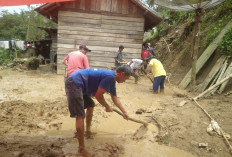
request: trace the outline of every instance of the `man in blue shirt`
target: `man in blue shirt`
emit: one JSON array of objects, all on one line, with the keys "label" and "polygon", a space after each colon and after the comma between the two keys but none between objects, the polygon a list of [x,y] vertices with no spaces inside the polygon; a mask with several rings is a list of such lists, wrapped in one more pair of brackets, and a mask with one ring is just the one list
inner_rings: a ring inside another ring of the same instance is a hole
[{"label": "man in blue shirt", "polygon": [[77,136],[79,144],[79,148],[78,152],[84,156],[91,156],[85,148],[84,141],[84,123],[85,113],[84,109],[86,108],[90,111],[92,111],[92,113],[86,114],[86,133],[91,133],[90,127],[92,119],[93,111],[94,105],[86,103],[85,96],[94,96],[100,104],[105,107],[106,112],[112,112],[112,109],[106,101],[103,95],[106,92],[110,93],[111,98],[114,103],[121,111],[124,115],[124,118],[128,120],[129,117],[126,111],[122,105],[116,94],[116,82],[121,83],[125,82],[130,76],[132,73],[132,69],[127,65],[122,65],[116,69],[116,72],[112,70],[100,69],[86,69],[74,72],[71,76],[66,79],[65,84],[65,89],[68,102],[68,105],[70,113],[70,117],[76,118],[76,124]]}]

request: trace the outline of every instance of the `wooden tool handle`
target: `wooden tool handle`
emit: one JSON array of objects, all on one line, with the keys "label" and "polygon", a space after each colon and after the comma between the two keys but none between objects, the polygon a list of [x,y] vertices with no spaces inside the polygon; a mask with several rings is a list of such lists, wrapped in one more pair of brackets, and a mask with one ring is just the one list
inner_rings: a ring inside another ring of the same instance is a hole
[{"label": "wooden tool handle", "polygon": [[[128,117],[130,118],[128,119],[134,122],[143,124],[145,126],[149,125],[147,124],[149,123],[139,120]],[[117,113],[123,117],[124,117],[124,114],[123,114],[119,111],[118,110],[113,108],[112,110]]]}]

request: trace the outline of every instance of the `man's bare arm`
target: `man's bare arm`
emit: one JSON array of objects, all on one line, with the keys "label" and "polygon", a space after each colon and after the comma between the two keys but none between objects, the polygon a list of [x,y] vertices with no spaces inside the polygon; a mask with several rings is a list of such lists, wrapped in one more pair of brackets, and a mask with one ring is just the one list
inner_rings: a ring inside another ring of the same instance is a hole
[{"label": "man's bare arm", "polygon": [[128,120],[129,119],[129,115],[128,114],[122,105],[118,97],[111,94],[111,98],[115,105],[120,109],[123,114],[124,114],[126,120],[127,119]]},{"label": "man's bare arm", "polygon": [[106,112],[112,112],[112,109],[105,100],[104,96],[102,95],[107,91],[102,88],[98,87],[98,89],[95,95],[95,97],[99,103],[105,107],[106,108]]}]

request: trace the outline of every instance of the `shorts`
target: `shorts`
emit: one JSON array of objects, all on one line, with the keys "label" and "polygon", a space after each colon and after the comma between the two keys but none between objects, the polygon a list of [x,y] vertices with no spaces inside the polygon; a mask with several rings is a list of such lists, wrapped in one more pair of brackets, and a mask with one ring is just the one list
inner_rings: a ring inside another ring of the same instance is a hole
[{"label": "shorts", "polygon": [[70,117],[74,117],[73,118],[77,117],[81,118],[85,118],[85,113],[84,109],[95,106],[95,104],[91,97],[87,95],[83,95],[83,90],[81,86],[79,86],[74,82],[72,77],[68,77],[65,82],[65,89],[68,102],[68,106],[70,114]]},{"label": "shorts", "polygon": [[164,84],[166,76],[157,76],[159,77],[154,77],[153,84],[153,89],[155,92],[158,91],[160,85],[160,89],[164,89]]}]

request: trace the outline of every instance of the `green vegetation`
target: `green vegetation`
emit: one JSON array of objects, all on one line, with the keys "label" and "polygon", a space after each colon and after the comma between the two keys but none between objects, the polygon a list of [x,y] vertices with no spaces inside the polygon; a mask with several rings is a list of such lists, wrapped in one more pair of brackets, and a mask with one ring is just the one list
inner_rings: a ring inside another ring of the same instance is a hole
[{"label": "green vegetation", "polygon": [[15,56],[14,57],[14,52],[9,50],[4,49],[0,49],[0,65],[3,65],[4,66],[8,64],[13,61],[13,60]]},{"label": "green vegetation", "polygon": [[232,57],[232,27],[225,35],[223,38],[223,40],[220,44],[219,47],[221,54],[223,54],[227,56]]},{"label": "green vegetation", "polygon": [[[200,29],[200,35],[202,40],[202,46],[206,49],[208,45],[212,42],[225,26],[232,18],[232,0],[226,0],[226,1],[217,6],[214,7],[203,11],[202,15],[201,22],[199,25]],[[161,37],[167,34],[167,33],[171,31],[169,30],[184,22],[189,24],[194,24],[195,13],[193,12],[176,12],[165,9],[161,9],[160,7],[155,7],[157,8],[152,7],[155,11],[159,12],[164,19],[162,23],[157,26],[157,33],[153,35],[151,32],[151,36],[145,38],[143,42],[146,42],[153,39],[157,37]],[[222,54],[229,56],[232,56],[232,47],[231,49],[232,41],[232,35],[231,30],[230,30],[223,39],[221,43],[219,48]],[[152,0],[147,0],[148,5],[150,6],[154,5]],[[185,52],[187,53],[188,51],[186,48]]]},{"label": "green vegetation", "polygon": [[204,14],[202,19],[201,28],[202,35],[205,40],[204,41],[204,46],[205,48],[211,43],[224,27],[232,18],[232,0],[226,0],[225,2],[214,8],[207,10]]},{"label": "green vegetation", "polygon": [[17,50],[2,49],[0,47],[0,64],[1,66],[5,66],[10,63],[12,63],[15,58],[15,54],[17,54],[18,59],[19,58],[23,57],[23,51],[21,50],[15,49]]},{"label": "green vegetation", "polygon": [[29,7],[29,11],[23,11],[23,10],[19,13],[10,13],[6,10],[1,12],[0,21],[0,40],[13,40],[17,39],[25,41],[36,40],[44,39],[46,35],[45,31],[39,29],[38,27],[46,27],[55,28],[56,24],[51,21],[46,19],[41,15],[34,11],[35,8],[31,7]]}]

